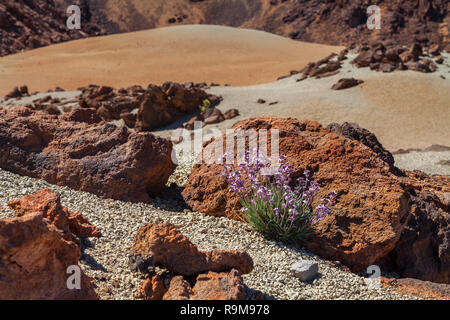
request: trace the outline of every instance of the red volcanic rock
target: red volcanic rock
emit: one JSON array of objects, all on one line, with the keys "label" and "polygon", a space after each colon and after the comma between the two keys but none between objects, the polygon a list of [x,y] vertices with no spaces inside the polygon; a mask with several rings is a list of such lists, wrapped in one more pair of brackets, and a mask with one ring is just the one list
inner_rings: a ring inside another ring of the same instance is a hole
[{"label": "red volcanic rock", "polygon": [[244,251],[228,250],[215,250],[208,252],[199,251],[195,245],[171,224],[166,223],[164,224],[146,224],[139,229],[136,235],[132,249],[132,256],[139,256],[144,260],[141,262],[151,261],[156,266],[164,267],[177,274],[188,276],[196,275],[203,272],[212,271],[220,272],[230,270],[234,268],[245,274],[251,272],[253,268],[253,262],[250,256]]},{"label": "red volcanic rock", "polygon": [[145,279],[141,284],[139,288],[138,294],[136,296],[137,299],[152,300],[161,300],[163,297],[166,291],[163,281],[159,275],[155,275],[150,278]]},{"label": "red volcanic rock", "polygon": [[186,85],[170,82],[166,82],[162,86],[150,85],[145,89],[140,86],[133,86],[126,89],[123,88],[116,90],[110,87],[91,85],[80,89],[82,92],[78,98],[79,105],[84,108],[95,108],[98,114],[103,120],[107,121],[123,119],[125,125],[138,131],[149,131],[170,124],[185,115],[195,113],[206,98],[210,101],[212,106],[219,104],[221,100],[220,97],[208,94],[197,85],[192,84]]},{"label": "red volcanic rock", "polygon": [[96,122],[95,109],[80,109],[74,112],[60,116],[48,115],[21,107],[0,109],[0,145],[2,152],[0,159],[0,168],[14,173],[43,179],[53,184],[64,185],[76,190],[87,191],[102,197],[128,201],[150,201],[149,195],[162,191],[175,166],[171,160],[172,142],[147,133],[132,133],[125,127],[118,127],[112,124]]},{"label": "red volcanic rock", "polygon": [[[334,189],[337,193],[336,205],[333,209],[333,213],[318,224],[316,228],[316,234],[308,244],[308,248],[313,252],[330,260],[338,260],[355,270],[360,270],[386,254],[394,248],[408,220],[410,214],[408,204],[408,194],[401,186],[396,176],[391,173],[389,164],[382,160],[377,153],[358,141],[349,139],[335,133],[330,133],[315,122],[269,117],[264,117],[239,121],[232,128],[245,130],[278,129],[280,154],[285,155],[287,160],[294,168],[294,178],[299,177],[307,169],[313,173],[313,177],[322,187],[319,196],[324,196]],[[195,166],[189,178],[189,182],[182,194],[186,202],[193,209],[210,215],[234,217],[238,215],[240,206],[238,197],[227,190],[227,183],[221,174],[222,170],[221,166],[214,164],[201,164]],[[214,149],[219,140],[213,140],[204,147]]]},{"label": "red volcanic rock", "polygon": [[239,111],[236,109],[230,109],[223,113],[218,109],[216,108],[211,108],[193,117],[183,124],[184,128],[188,130],[194,130],[194,125],[196,121],[202,122],[201,127],[203,127],[209,124],[214,124],[219,123],[228,119],[231,119],[239,115]]},{"label": "red volcanic rock", "polygon": [[381,277],[381,284],[386,287],[390,288],[403,295],[416,296],[427,299],[440,300],[450,300],[450,284],[443,284],[420,280],[411,278],[393,279]]},{"label": "red volcanic rock", "polygon": [[166,94],[171,103],[174,108],[186,114],[190,114],[198,111],[199,107],[206,98],[211,102],[211,106],[215,106],[220,103],[221,99],[216,96],[208,94],[203,90],[197,86],[187,86],[172,82],[167,82],[162,85],[162,89]]},{"label": "red volcanic rock", "polygon": [[229,272],[215,273],[217,272],[209,272],[205,274],[199,274],[193,287],[185,280],[180,276],[172,277],[169,288],[164,295],[163,300],[244,300],[245,298],[244,285],[240,272],[234,269]]},{"label": "red volcanic rock", "polygon": [[132,95],[129,95],[127,89],[123,95],[120,89],[117,91],[111,87],[105,86],[90,85],[81,89],[82,93],[79,95],[78,100],[79,105],[83,108],[94,108],[97,110],[97,114],[105,121],[117,120],[121,118],[121,114],[130,112],[134,109],[138,108],[139,104],[136,98],[133,94],[137,88],[130,89]]},{"label": "red volcanic rock", "polygon": [[225,119],[231,119],[236,117],[239,116],[239,112],[238,110],[233,108],[234,109],[230,109],[226,111],[223,115],[224,115]]},{"label": "red volcanic rock", "polygon": [[170,82],[166,82],[160,87],[154,85],[150,85],[145,93],[138,100],[140,105],[137,117],[136,128],[140,131],[152,130],[168,124],[178,119],[185,114],[190,114],[198,111],[199,107],[206,98],[211,102],[211,106],[217,105],[221,100],[219,97],[207,94],[206,92],[196,86],[188,86]]},{"label": "red volcanic rock", "polygon": [[221,111],[219,109],[213,108],[211,108],[206,111],[202,113],[202,114],[204,118],[204,123],[205,125],[219,123],[225,120],[225,118]]},{"label": "red volcanic rock", "polygon": [[403,178],[405,187],[410,195],[410,207],[411,215],[405,228],[402,233],[400,238],[395,247],[387,256],[377,262],[383,269],[394,270],[403,277],[417,278],[423,280],[450,284],[450,205],[448,201],[450,197],[450,176],[429,176],[419,171],[412,172],[406,172],[407,176]]},{"label": "red volcanic rock", "polygon": [[189,300],[190,297],[192,293],[192,289],[189,283],[181,276],[176,276],[171,279],[170,283],[169,288],[163,297],[163,300]]},{"label": "red volcanic rock", "polygon": [[[324,196],[334,189],[337,193],[336,205],[332,210],[332,214],[316,225],[315,234],[306,245],[309,250],[329,260],[340,261],[356,272],[371,264],[381,265],[382,269],[396,272],[401,276],[445,283],[449,283],[450,259],[450,231],[448,222],[450,218],[450,178],[446,176],[428,176],[420,172],[405,172],[395,167],[392,155],[381,145],[373,134],[355,124],[332,124],[325,129],[315,122],[271,117],[262,117],[240,121],[234,125],[234,129],[251,130],[278,129],[280,154],[285,155],[288,163],[294,167],[294,178],[300,176],[305,169],[310,170],[314,178],[322,187],[319,196]],[[203,163],[195,166],[183,194],[185,201],[195,210],[207,214],[234,218],[239,216],[240,203],[237,195],[227,190],[226,179],[220,174],[223,170],[220,165]],[[204,146],[204,157],[234,136],[230,134],[222,136],[223,140],[212,140]]]},{"label": "red volcanic rock", "polygon": [[155,129],[166,125],[181,117],[182,112],[178,110],[169,102],[167,94],[159,87],[154,85],[150,85],[146,92],[140,98],[140,103],[139,110],[137,114],[136,128],[140,131],[146,131]]},{"label": "red volcanic rock", "polygon": [[222,273],[210,272],[206,274],[201,274],[197,276],[196,283],[192,289],[193,293],[190,297],[190,300],[245,300],[244,284],[240,272],[234,269],[227,273]]},{"label": "red volcanic rock", "polygon": [[60,299],[99,299],[94,290],[92,280],[81,271],[80,289],[68,289],[67,282],[71,273],[67,273],[68,266],[77,266],[81,255],[78,245],[72,241],[65,239],[61,230],[54,225],[40,213],[28,213],[22,216],[9,219],[0,219],[0,299],[43,299],[47,300]]},{"label": "red volcanic rock", "polygon": [[[253,262],[251,258],[245,251],[215,250],[208,252],[202,252],[194,245],[171,224],[166,223],[156,225],[148,224],[141,227],[136,235],[130,258],[132,270],[153,273],[155,265],[167,269],[172,273],[163,275],[164,279],[159,275],[153,274],[142,282],[136,298],[148,300],[162,299],[167,300],[237,300],[245,298],[244,287],[241,273],[250,273],[253,268]],[[184,276],[196,276],[193,288]]]},{"label": "red volcanic rock", "polygon": [[333,132],[343,136],[350,139],[358,141],[370,148],[373,151],[378,154],[380,158],[386,162],[392,167],[394,166],[394,159],[391,153],[384,148],[373,133],[366,129],[362,128],[356,123],[345,122],[342,124],[332,123],[325,128],[330,132]]},{"label": "red volcanic rock", "polygon": [[167,289],[164,283],[165,281],[159,275],[155,275],[150,278],[145,279],[141,284],[136,298],[147,300],[245,300],[245,293],[243,280],[239,271],[233,269],[229,272],[220,272],[222,273],[211,272],[199,274],[196,278],[193,286],[182,276],[175,276],[170,279]]},{"label": "red volcanic rock", "polygon": [[339,79],[337,83],[332,86],[332,89],[335,90],[340,90],[350,88],[358,85],[362,83],[363,83],[363,81],[352,78],[341,78],[343,79]]},{"label": "red volcanic rock", "polygon": [[51,223],[64,232],[66,240],[73,240],[77,241],[79,239],[72,239],[70,235],[83,238],[92,237],[100,237],[101,233],[99,229],[88,221],[81,213],[69,211],[69,210],[61,205],[59,194],[56,193],[49,189],[43,189],[33,194],[28,195],[18,200],[10,201],[8,204],[14,211],[16,217],[20,217],[32,213],[38,212]]}]

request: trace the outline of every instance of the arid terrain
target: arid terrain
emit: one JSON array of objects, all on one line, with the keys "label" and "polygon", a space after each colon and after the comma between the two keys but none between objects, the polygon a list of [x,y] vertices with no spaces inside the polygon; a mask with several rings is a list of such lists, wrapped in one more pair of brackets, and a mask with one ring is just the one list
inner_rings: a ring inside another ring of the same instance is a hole
[{"label": "arid terrain", "polygon": [[[369,30],[366,25],[368,1],[214,0],[177,0],[157,1],[119,0],[75,1],[82,11],[82,30],[68,31],[65,24],[67,0],[0,0],[0,249],[0,299],[213,300],[321,300],[325,299],[374,300],[450,299],[450,102],[449,1],[377,0],[382,11],[381,30]],[[255,174],[268,163],[236,164],[241,151],[233,145],[251,146],[270,132],[269,144],[277,143],[282,167],[272,179]],[[79,268],[81,288],[71,288],[67,281],[68,268]],[[226,155],[234,160],[224,165],[216,153],[227,141],[234,142]],[[252,223],[250,212],[260,219],[271,218],[271,223]],[[275,234],[264,230],[277,223]],[[297,229],[305,234],[287,233]]]},{"label": "arid terrain", "polygon": [[0,81],[0,96],[5,95],[12,87],[22,84],[24,78],[31,91],[45,91],[59,86],[65,89],[73,90],[90,83],[122,87],[138,84],[146,87],[149,83],[161,84],[166,81],[187,82],[201,82],[236,85],[247,85],[271,82],[291,70],[303,68],[308,62],[319,59],[335,51],[339,52],[343,47],[320,45],[295,41],[260,31],[214,26],[191,25],[156,29],[131,33],[97,37],[64,43],[1,58],[0,70],[2,77]]}]

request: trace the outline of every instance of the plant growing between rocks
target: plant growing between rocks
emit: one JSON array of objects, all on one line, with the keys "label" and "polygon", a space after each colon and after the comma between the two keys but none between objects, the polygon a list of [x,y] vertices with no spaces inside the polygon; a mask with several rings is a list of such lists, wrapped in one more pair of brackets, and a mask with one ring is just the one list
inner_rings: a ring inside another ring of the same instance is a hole
[{"label": "plant growing between rocks", "polygon": [[242,207],[241,211],[249,224],[266,238],[291,244],[303,244],[312,233],[315,225],[331,212],[332,201],[337,192],[332,191],[327,197],[322,199],[319,205],[314,209],[312,204],[317,192],[320,188],[317,182],[312,179],[308,170],[304,170],[304,176],[299,178],[294,182],[291,177],[294,171],[291,165],[287,164],[284,155],[279,158],[280,164],[279,169],[274,174],[270,173],[270,162],[266,156],[254,149],[252,153],[247,152],[243,163],[239,164],[238,169],[234,170],[233,165],[223,162],[224,169],[223,174],[227,180],[229,190],[238,194]]}]

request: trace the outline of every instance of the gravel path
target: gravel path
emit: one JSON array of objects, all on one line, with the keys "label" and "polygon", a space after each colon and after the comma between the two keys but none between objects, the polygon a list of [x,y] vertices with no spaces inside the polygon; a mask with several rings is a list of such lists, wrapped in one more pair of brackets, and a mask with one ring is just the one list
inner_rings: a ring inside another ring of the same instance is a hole
[{"label": "gravel path", "polygon": [[[179,196],[180,187],[168,188],[168,192],[160,198],[155,198],[153,205],[137,204],[101,199],[91,194],[49,184],[41,180],[16,175],[0,169],[0,218],[9,217],[13,215],[6,205],[9,200],[16,199],[45,187],[52,189],[61,194],[62,203],[71,210],[80,211],[102,230],[102,238],[83,240],[83,255],[81,264],[86,273],[95,279],[101,299],[133,299],[143,278],[130,272],[128,268],[128,251],[139,226],[148,223],[170,222],[179,227],[181,231],[185,235],[202,250],[221,249],[235,249],[246,250],[254,259],[255,269],[249,274],[244,276],[247,297],[253,300],[261,291],[267,298],[284,299],[412,299],[384,288],[369,289],[363,277],[328,265],[324,260],[305,251],[283,245],[272,241],[268,241],[252,230],[244,223],[223,218],[210,217],[187,209]],[[310,283],[303,283],[289,273],[289,267],[298,260],[304,258],[318,261],[320,277]],[[184,180],[190,171],[190,165],[178,167],[172,178],[172,182]]]}]

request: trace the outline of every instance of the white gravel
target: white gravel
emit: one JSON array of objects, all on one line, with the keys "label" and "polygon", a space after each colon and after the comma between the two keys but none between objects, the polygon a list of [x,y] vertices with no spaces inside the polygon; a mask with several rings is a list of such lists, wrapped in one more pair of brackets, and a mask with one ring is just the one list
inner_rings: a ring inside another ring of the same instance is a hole
[{"label": "white gravel", "polygon": [[[0,169],[0,218],[11,217],[12,213],[7,206],[8,200],[16,199],[45,187],[52,189],[61,194],[62,204],[72,210],[82,212],[90,221],[102,230],[102,238],[83,240],[83,255],[81,264],[86,273],[95,279],[97,291],[102,299],[133,299],[142,280],[142,276],[130,272],[128,268],[128,250],[139,227],[146,223],[170,222],[179,227],[181,231],[185,235],[202,250],[221,249],[233,249],[246,250],[254,260],[255,268],[250,274],[244,276],[247,297],[252,300],[260,291],[269,298],[282,299],[416,299],[395,293],[385,288],[370,289],[362,276],[346,272],[338,268],[330,266],[322,259],[305,251],[266,240],[244,223],[221,218],[207,216],[183,208],[183,202],[178,198],[173,198],[173,193],[180,189],[171,188],[168,194],[156,199],[154,204],[137,204],[101,199],[91,194],[49,184],[41,180],[20,176]],[[305,283],[293,276],[289,271],[291,265],[301,259],[309,259],[319,262],[319,277],[311,283]],[[177,175],[186,176],[190,170],[190,166],[178,167]]]},{"label": "white gravel", "polygon": [[408,170],[420,170],[428,174],[450,175],[450,151],[426,152],[418,152],[415,151],[407,153],[394,155],[395,161],[395,165],[400,168]]}]

